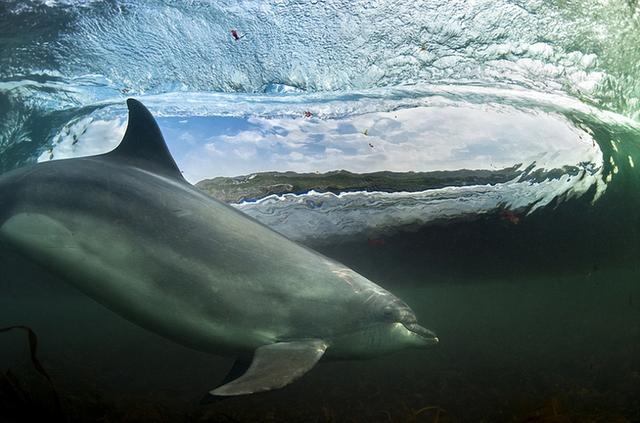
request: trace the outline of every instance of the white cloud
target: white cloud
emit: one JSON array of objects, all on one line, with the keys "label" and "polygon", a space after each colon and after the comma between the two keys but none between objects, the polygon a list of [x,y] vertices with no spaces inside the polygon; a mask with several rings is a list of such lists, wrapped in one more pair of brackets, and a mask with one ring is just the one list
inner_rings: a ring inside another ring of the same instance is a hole
[{"label": "white cloud", "polygon": [[222,155],[222,152],[216,148],[215,144],[213,142],[209,142],[204,145],[204,149],[209,153],[211,153],[215,155]]},{"label": "white cloud", "polygon": [[293,152],[292,152],[287,156],[291,159],[295,161],[299,161],[304,159],[305,158],[304,154],[303,154],[299,152],[295,151]]},{"label": "white cloud", "polygon": [[242,147],[233,149],[233,153],[238,157],[244,160],[248,160],[253,158],[256,157],[257,153],[256,149],[245,146]]}]

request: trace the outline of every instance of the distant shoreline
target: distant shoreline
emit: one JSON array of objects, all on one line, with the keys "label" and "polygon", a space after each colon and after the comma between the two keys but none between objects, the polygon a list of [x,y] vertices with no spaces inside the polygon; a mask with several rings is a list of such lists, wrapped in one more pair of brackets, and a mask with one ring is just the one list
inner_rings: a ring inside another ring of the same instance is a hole
[{"label": "distant shoreline", "polygon": [[344,192],[367,191],[398,192],[398,191],[415,192],[454,186],[483,185],[492,185],[509,181],[521,175],[523,171],[520,164],[511,167],[495,170],[472,170],[464,169],[452,171],[412,172],[395,172],[385,171],[361,174],[340,170],[323,173],[269,172],[263,172],[233,177],[217,177],[196,182],[197,187],[215,198],[228,203],[239,203],[245,201],[255,201],[270,195],[303,194],[313,190],[319,192],[329,192],[337,194]]}]

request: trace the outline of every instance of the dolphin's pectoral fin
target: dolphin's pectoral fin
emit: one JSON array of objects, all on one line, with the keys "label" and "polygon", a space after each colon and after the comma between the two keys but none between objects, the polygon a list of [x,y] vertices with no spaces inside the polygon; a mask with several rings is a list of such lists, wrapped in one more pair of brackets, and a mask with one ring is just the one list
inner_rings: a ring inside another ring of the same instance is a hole
[{"label": "dolphin's pectoral fin", "polygon": [[[249,368],[251,364],[251,356],[247,357],[240,357],[235,360],[232,366],[222,381],[221,386],[225,385],[230,382],[242,376]],[[228,398],[223,396],[214,396],[208,392],[199,402],[200,405],[208,405],[213,404]]]},{"label": "dolphin's pectoral fin", "polygon": [[237,379],[247,372],[250,367],[252,362],[251,357],[242,357],[237,359],[236,359],[233,365],[224,378],[221,383],[221,386],[226,384],[232,381]]},{"label": "dolphin's pectoral fin", "polygon": [[210,394],[216,396],[228,396],[249,394],[281,388],[293,382],[307,372],[315,365],[325,352],[327,345],[324,341],[316,339],[275,343],[260,347],[255,352],[253,360],[247,371],[240,377],[211,391]]}]

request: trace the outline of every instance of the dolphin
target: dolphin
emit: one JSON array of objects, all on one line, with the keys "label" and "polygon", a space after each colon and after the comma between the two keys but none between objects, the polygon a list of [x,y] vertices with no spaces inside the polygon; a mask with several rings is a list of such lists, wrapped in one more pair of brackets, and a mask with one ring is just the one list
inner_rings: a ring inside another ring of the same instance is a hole
[{"label": "dolphin", "polygon": [[425,347],[439,342],[435,334],[419,325],[413,311],[400,299],[346,266],[294,242],[244,214],[196,189],[183,178],[151,113],[138,100],[128,99],[128,125],[121,143],[110,153],[88,157],[51,161],[16,169],[0,176],[0,253],[7,248],[44,267],[124,318],[176,342],[206,352],[237,358],[222,385],[210,391],[213,396],[244,395],[284,387],[308,372],[321,359],[343,359],[372,357],[410,347]]}]

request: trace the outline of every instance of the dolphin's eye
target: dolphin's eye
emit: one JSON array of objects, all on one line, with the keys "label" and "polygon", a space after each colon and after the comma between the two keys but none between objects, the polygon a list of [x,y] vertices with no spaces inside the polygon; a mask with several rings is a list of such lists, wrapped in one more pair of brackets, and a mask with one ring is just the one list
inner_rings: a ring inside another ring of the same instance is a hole
[{"label": "dolphin's eye", "polygon": [[394,318],[394,314],[393,309],[389,308],[385,308],[383,311],[383,316],[385,320],[391,320]]}]

